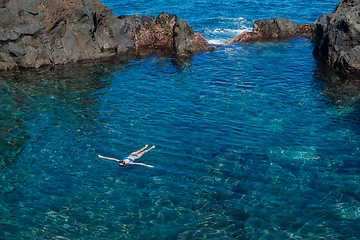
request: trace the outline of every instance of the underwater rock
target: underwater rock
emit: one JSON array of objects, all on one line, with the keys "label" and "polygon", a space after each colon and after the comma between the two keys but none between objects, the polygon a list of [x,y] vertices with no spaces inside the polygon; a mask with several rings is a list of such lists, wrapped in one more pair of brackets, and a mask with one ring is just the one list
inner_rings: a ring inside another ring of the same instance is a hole
[{"label": "underwater rock", "polygon": [[[191,26],[189,32],[175,32],[175,25],[183,24],[182,20],[177,24],[177,17],[166,13],[161,13],[157,18],[137,15],[124,17],[116,17],[111,10],[97,0],[55,0],[51,1],[41,0],[3,0],[0,4],[0,70],[5,70],[17,67],[36,68],[46,65],[63,64],[88,59],[94,59],[113,55],[117,53],[124,53],[130,50],[142,47],[157,48],[164,48],[182,53],[186,51],[191,52],[203,50],[207,44],[200,34],[192,32]],[[176,46],[183,46],[182,49]]]},{"label": "underwater rock", "polygon": [[302,36],[309,38],[311,37],[312,24],[304,24],[296,25],[290,20],[282,18],[277,18],[275,19],[266,19],[255,21],[252,32],[244,32],[237,36],[230,39],[225,42],[225,46],[226,45],[237,42],[244,42],[246,43],[260,41],[270,41],[284,39],[293,37]]},{"label": "underwater rock", "polygon": [[314,24],[313,30],[315,35],[316,45],[313,53],[318,59],[328,67],[341,72],[345,73],[360,74],[360,20],[359,16],[360,8],[360,1],[350,0],[342,0],[337,5],[332,13],[328,14],[324,14],[318,18]]}]

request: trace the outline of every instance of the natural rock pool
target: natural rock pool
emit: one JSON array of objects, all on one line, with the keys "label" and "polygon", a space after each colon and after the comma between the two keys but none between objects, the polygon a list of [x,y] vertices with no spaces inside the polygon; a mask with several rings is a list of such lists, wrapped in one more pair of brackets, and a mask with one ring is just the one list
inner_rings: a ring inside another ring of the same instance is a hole
[{"label": "natural rock pool", "polygon": [[[303,37],[291,41],[220,46],[215,52],[198,52],[194,57],[184,59],[158,54],[139,57],[122,56],[31,71],[16,71],[4,73],[0,76],[0,238],[9,239],[215,239],[284,239],[288,238],[319,239],[346,239],[359,237],[360,201],[359,173],[360,169],[360,131],[359,84],[355,82],[344,83],[342,79],[320,70],[312,54],[313,44]],[[152,168],[133,165],[118,168],[115,162],[97,158],[98,154],[118,158],[126,157],[131,152],[141,148],[146,144],[157,146],[137,161],[156,166]]]}]

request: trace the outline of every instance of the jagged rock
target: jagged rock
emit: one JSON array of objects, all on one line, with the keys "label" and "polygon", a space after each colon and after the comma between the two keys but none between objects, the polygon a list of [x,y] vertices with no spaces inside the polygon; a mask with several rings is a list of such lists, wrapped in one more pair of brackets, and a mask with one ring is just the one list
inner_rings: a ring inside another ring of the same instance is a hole
[{"label": "jagged rock", "polygon": [[266,19],[255,21],[252,32],[244,32],[237,36],[230,39],[225,42],[225,45],[230,44],[236,42],[246,42],[267,41],[283,39],[300,36],[300,35],[306,37],[310,37],[311,33],[312,25],[310,24],[306,24],[296,25],[290,20],[282,18],[277,18],[275,19]]},{"label": "jagged rock", "polygon": [[312,41],[314,41],[314,37],[312,29],[313,29],[313,24],[298,24],[300,25],[296,25],[296,36],[301,36],[306,38]]},{"label": "jagged rock", "polygon": [[18,35],[14,33],[14,32],[4,28],[0,27],[0,41],[4,41],[4,42],[8,41],[15,40],[18,38]]},{"label": "jagged rock", "polygon": [[205,39],[203,39],[200,33],[194,33],[193,29],[191,28],[187,22],[182,19],[179,19],[176,23],[174,27],[174,39],[176,52],[180,54],[190,53],[198,51],[202,51],[205,50],[208,43]]},{"label": "jagged rock", "polygon": [[161,12],[157,18],[150,16],[132,15],[134,16],[121,16],[120,18],[124,20],[124,25],[121,30],[123,41],[127,43],[128,47],[141,48],[147,47],[150,48],[166,48],[173,49],[173,28],[177,20],[177,16],[171,15],[167,14],[169,13]]},{"label": "jagged rock", "polygon": [[[44,0],[1,0],[0,5],[0,71],[16,67],[37,68],[44,65],[63,64],[88,59],[93,59],[126,52],[130,49],[136,49],[141,47],[156,48],[167,48],[174,51],[178,49],[175,45],[175,26],[177,22],[177,17],[166,13],[161,13],[157,18],[137,15],[117,18],[110,9],[106,7],[97,0],[54,0],[50,1]],[[194,33],[191,28],[191,33],[180,32],[176,36],[188,42],[179,45],[187,46],[186,50],[192,52],[205,49],[207,42],[198,33]],[[200,46],[201,42],[205,46]],[[180,48],[180,53],[184,52]]]},{"label": "jagged rock", "polygon": [[360,1],[350,0],[342,0],[335,8],[333,12],[329,14],[324,14],[318,18],[314,25],[313,31],[317,42],[313,53],[318,59],[328,67],[342,72],[360,74],[360,20],[359,16],[360,8]]},{"label": "jagged rock", "polygon": [[208,43],[201,35],[200,33],[194,33],[193,29],[189,26],[187,22],[182,19],[178,20],[176,16],[163,12],[156,18],[149,16],[142,16],[138,15],[121,18],[125,21],[123,32],[125,37],[129,42],[134,41],[135,48],[143,47],[156,48],[168,48],[179,54],[185,54],[205,50]]},{"label": "jagged rock", "polygon": [[168,13],[162,12],[157,18],[150,21],[145,21],[141,26],[141,27],[135,36],[135,43],[136,47],[157,47],[173,49],[174,39],[174,34],[173,29],[175,24],[177,20],[177,17],[173,15],[169,15]]},{"label": "jagged rock", "polygon": [[2,2],[3,8],[0,9],[0,39],[2,43],[0,47],[1,56],[0,61],[0,70],[8,69],[16,67],[39,67],[44,65],[65,63],[88,59],[96,58],[108,55],[118,48],[119,44],[116,40],[120,38],[119,29],[121,21],[116,18],[109,9],[104,6],[99,2],[94,0],[80,1],[63,1],[57,0],[53,1],[39,0],[7,0]]}]

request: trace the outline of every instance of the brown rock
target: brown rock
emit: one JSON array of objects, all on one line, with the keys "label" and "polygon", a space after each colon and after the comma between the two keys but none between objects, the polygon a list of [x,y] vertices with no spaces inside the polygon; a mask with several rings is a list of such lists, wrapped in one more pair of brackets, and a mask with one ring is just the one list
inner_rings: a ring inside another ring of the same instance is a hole
[{"label": "brown rock", "polygon": [[[186,51],[192,52],[205,49],[207,43],[198,33],[194,33],[191,28],[191,34],[182,31],[175,37],[175,26],[177,22],[177,17],[163,12],[157,18],[137,15],[117,18],[110,9],[106,7],[97,0],[88,0],[84,1],[78,0],[6,0],[0,2],[0,71],[16,67],[37,68],[44,65],[63,64],[88,59],[93,59],[112,55],[116,53],[126,52],[130,49],[147,48],[163,48],[174,51],[186,49]],[[187,42],[177,42],[185,48],[176,49],[175,39],[181,39]]]},{"label": "brown rock", "polygon": [[299,35],[312,40],[313,39],[312,32],[313,24],[299,24],[301,25],[296,25],[295,29],[296,33],[295,37]]},{"label": "brown rock", "polygon": [[177,20],[177,16],[171,15],[167,14],[169,13],[161,12],[157,18],[141,24],[140,28],[138,32],[135,36],[135,47],[145,47],[143,46],[151,47],[156,47],[167,48],[172,49],[174,40],[173,34],[174,36],[173,29],[175,24]]},{"label": "brown rock", "polygon": [[291,20],[280,18],[274,19],[266,19],[258,21],[254,23],[252,32],[244,32],[237,36],[230,39],[225,42],[225,45],[230,44],[236,42],[242,42],[246,43],[260,41],[268,41],[279,40],[294,37],[296,37],[300,35],[306,37],[311,35],[312,24],[307,24],[295,25]]}]

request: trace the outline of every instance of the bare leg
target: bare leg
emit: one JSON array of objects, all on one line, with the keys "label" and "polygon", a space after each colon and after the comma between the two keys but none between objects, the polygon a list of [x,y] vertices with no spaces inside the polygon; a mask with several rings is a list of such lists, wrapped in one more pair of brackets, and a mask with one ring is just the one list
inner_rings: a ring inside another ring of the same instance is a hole
[{"label": "bare leg", "polygon": [[138,154],[138,158],[139,158],[144,154],[154,148],[156,147],[154,146],[152,146],[152,147],[148,149],[138,153],[137,156]]},{"label": "bare leg", "polygon": [[145,147],[144,147],[141,149],[130,154],[130,155],[133,154],[139,154],[139,152],[140,152],[147,148],[148,146],[146,143]]}]

